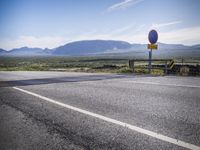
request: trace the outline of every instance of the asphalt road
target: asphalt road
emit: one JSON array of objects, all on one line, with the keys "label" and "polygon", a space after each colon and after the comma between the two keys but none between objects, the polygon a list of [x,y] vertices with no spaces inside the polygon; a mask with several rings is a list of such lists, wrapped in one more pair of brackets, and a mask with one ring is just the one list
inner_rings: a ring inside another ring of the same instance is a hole
[{"label": "asphalt road", "polygon": [[103,74],[75,73],[55,72],[0,72],[0,149],[2,150],[61,149],[96,149],[104,149],[157,150],[171,150],[194,149],[200,149],[200,78],[196,77],[176,77],[172,76],[160,77],[129,75]]}]

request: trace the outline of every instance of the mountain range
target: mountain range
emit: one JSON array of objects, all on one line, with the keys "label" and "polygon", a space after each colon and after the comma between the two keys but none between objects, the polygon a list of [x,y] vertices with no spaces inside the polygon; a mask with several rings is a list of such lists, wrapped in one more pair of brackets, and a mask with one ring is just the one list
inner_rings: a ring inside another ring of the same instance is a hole
[{"label": "mountain range", "polygon": [[[113,55],[126,56],[132,55],[133,56],[146,56],[148,52],[146,44],[132,44],[124,41],[104,40],[85,40],[83,41],[79,41],[68,43],[62,46],[52,49],[31,48],[27,47],[17,48],[8,51],[1,49],[0,50],[0,56],[89,56],[104,55],[109,56]],[[200,57],[200,44],[198,45],[191,46],[187,46],[180,44],[170,44],[158,43],[158,50],[154,50],[154,55],[159,57],[160,56],[179,57],[183,56],[192,57]]]}]

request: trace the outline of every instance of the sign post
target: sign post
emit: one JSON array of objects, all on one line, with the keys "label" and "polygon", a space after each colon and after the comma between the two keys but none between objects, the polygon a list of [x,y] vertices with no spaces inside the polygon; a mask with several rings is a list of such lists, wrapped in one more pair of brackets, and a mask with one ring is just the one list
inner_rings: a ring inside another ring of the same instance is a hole
[{"label": "sign post", "polygon": [[149,33],[148,37],[149,41],[151,44],[148,44],[147,47],[149,50],[150,48],[149,53],[149,65],[148,70],[149,68],[149,72],[151,75],[152,63],[152,50],[154,49],[158,49],[158,45],[156,45],[158,38],[158,34],[156,30],[151,30]]},{"label": "sign post", "polygon": [[152,48],[149,52],[149,64],[148,71],[149,69],[149,74],[151,74],[152,62],[151,64],[152,60]]}]

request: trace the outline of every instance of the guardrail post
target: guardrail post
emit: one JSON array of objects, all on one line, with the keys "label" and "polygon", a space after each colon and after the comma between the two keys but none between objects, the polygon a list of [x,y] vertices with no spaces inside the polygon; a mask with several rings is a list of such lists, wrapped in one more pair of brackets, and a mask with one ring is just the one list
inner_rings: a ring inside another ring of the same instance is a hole
[{"label": "guardrail post", "polygon": [[165,74],[166,76],[168,72],[168,68],[167,61],[165,61]]},{"label": "guardrail post", "polygon": [[129,68],[133,69],[133,73],[135,70],[135,65],[134,67],[135,63],[135,60],[129,60]]}]

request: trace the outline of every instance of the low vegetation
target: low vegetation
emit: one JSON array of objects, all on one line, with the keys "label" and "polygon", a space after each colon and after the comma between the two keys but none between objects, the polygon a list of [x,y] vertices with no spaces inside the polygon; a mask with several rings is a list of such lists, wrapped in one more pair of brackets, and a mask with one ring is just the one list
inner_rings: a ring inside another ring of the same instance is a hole
[{"label": "low vegetation", "polygon": [[[79,72],[94,72],[115,73],[133,73],[133,69],[129,68],[128,63],[129,58],[101,57],[0,57],[0,71],[58,71]],[[136,69],[135,67],[134,73],[143,74],[147,74],[148,70],[143,68],[148,64],[140,63]],[[152,69],[152,74],[157,75],[163,75],[164,73],[165,72],[161,69],[154,69],[153,71]],[[200,64],[200,60],[197,60],[189,59],[187,61],[191,61],[195,64],[192,65]],[[182,62],[182,60],[176,60],[176,64],[181,64],[186,63],[186,61]],[[176,74],[180,74],[177,70]]]}]

